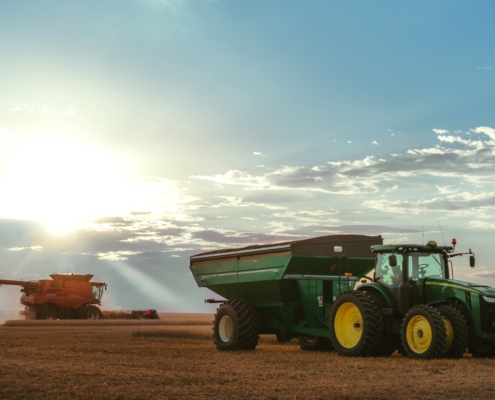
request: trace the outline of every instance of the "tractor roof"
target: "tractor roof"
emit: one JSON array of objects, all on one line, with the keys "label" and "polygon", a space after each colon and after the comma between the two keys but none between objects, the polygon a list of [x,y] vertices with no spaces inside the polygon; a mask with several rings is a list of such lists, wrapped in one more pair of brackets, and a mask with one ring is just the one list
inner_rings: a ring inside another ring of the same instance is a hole
[{"label": "tractor roof", "polygon": [[435,253],[448,251],[449,252],[455,249],[451,246],[439,246],[431,244],[413,244],[404,243],[400,244],[375,245],[371,246],[371,251],[376,253],[389,252],[401,252],[406,248],[410,251],[414,251]]}]

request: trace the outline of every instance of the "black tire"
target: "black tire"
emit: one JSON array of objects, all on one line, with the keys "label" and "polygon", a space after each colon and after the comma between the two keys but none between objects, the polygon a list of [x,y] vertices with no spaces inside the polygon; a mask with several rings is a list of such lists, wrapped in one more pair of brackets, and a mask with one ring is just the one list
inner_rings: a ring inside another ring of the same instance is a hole
[{"label": "black tire", "polygon": [[102,318],[102,314],[100,309],[97,307],[92,305],[88,305],[81,308],[78,313],[78,319],[98,320]]},{"label": "black tire", "polygon": [[364,292],[358,291],[353,291],[341,294],[334,303],[330,312],[329,323],[329,336],[334,348],[341,356],[354,357],[365,357],[369,356],[375,352],[382,337],[382,321],[379,309],[374,299]]},{"label": "black tire", "polygon": [[308,351],[330,351],[333,347],[331,342],[328,338],[317,337],[310,335],[300,335],[298,338],[298,342],[301,350]]},{"label": "black tire", "polygon": [[469,352],[471,353],[473,357],[478,358],[491,358],[495,356],[495,342],[491,341],[488,341],[480,339],[475,339],[470,341],[468,345]]},{"label": "black tire", "polygon": [[54,320],[58,319],[58,315],[56,311],[54,309],[50,308],[46,308],[42,310],[41,310],[39,314],[39,319],[46,320]]},{"label": "black tire", "polygon": [[446,328],[446,345],[442,357],[455,359],[462,358],[467,348],[469,337],[469,332],[467,324],[461,313],[450,305],[444,305],[436,307],[444,319],[444,321]]},{"label": "black tire", "polygon": [[429,359],[440,358],[444,352],[446,340],[446,330],[444,321],[439,311],[431,307],[424,305],[419,305],[411,308],[404,317],[401,329],[401,338],[404,349],[409,357],[417,359]]},{"label": "black tire", "polygon": [[398,336],[388,333],[385,329],[384,318],[381,312],[382,308],[389,307],[388,303],[384,297],[379,293],[372,290],[368,291],[365,291],[366,294],[372,297],[375,301],[380,311],[380,315],[382,327],[382,335],[380,340],[375,350],[369,354],[372,357],[389,357],[398,349],[400,340]]},{"label": "black tire", "polygon": [[280,331],[276,333],[276,338],[278,343],[287,343],[291,341],[294,337],[292,333],[285,331]]},{"label": "black tire", "polygon": [[217,349],[222,351],[239,350],[254,350],[258,343],[259,339],[259,317],[256,308],[252,305],[242,300],[229,300],[221,305],[217,310],[215,317],[213,331],[214,342]]}]

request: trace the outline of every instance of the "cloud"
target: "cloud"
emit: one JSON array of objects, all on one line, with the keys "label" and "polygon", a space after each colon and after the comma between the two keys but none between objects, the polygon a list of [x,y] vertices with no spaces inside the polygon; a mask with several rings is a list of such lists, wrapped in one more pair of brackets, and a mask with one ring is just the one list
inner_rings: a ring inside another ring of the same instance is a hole
[{"label": "cloud", "polygon": [[433,129],[431,130],[437,134],[437,135],[444,134],[448,134],[449,132],[448,130],[442,129]]},{"label": "cloud", "polygon": [[477,67],[478,70],[489,70],[493,69],[493,67]]},{"label": "cloud", "polygon": [[448,194],[457,192],[459,189],[458,187],[450,185],[444,186],[442,187],[438,185],[436,185],[436,187],[442,195],[443,194]]},{"label": "cloud", "polygon": [[486,221],[474,220],[472,221],[470,221],[470,228],[475,229],[495,229],[495,223],[490,223]]},{"label": "cloud", "polygon": [[371,141],[371,144],[378,145],[379,144],[375,139],[372,143]]},{"label": "cloud", "polygon": [[265,156],[267,155],[260,152],[253,152],[254,155],[259,156]]},{"label": "cloud", "polygon": [[410,201],[399,200],[395,201],[385,200],[367,200],[362,204],[373,209],[384,211],[400,213],[413,213],[439,211],[452,212],[459,211],[463,211],[471,213],[476,212],[480,212],[486,210],[495,210],[495,192],[475,194],[468,192],[464,192],[440,198],[435,198],[426,200]]}]

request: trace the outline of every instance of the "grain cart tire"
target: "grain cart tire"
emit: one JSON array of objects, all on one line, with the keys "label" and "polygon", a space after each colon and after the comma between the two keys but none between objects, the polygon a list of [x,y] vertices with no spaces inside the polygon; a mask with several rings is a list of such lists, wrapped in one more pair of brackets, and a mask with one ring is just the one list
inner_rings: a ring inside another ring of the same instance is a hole
[{"label": "grain cart tire", "polygon": [[58,319],[58,315],[56,311],[54,309],[50,308],[46,308],[42,310],[39,315],[39,319],[46,320],[54,320]]},{"label": "grain cart tire", "polygon": [[444,321],[440,312],[431,307],[424,305],[419,305],[410,309],[406,314],[403,320],[401,330],[401,338],[403,347],[409,357],[417,359],[427,359],[440,358],[444,352],[446,341],[446,330]]},{"label": "grain cart tire", "polygon": [[298,342],[301,349],[305,351],[328,351],[332,350],[332,344],[330,340],[326,338],[311,336],[313,335],[300,335],[298,338]]},{"label": "grain cart tire", "polygon": [[215,317],[213,331],[214,342],[217,349],[222,351],[237,350],[254,350],[258,343],[259,339],[259,318],[258,313],[255,307],[249,303],[242,300],[229,300],[221,305],[217,310]]},{"label": "grain cart tire", "polygon": [[78,318],[80,319],[97,320],[102,318],[102,314],[100,309],[98,307],[90,305],[87,305],[80,309],[78,313]]},{"label": "grain cart tire", "polygon": [[467,347],[469,336],[469,332],[467,324],[464,318],[460,312],[449,305],[444,305],[436,307],[436,308],[443,317],[446,330],[446,343],[442,357],[456,359],[461,358],[464,354]]},{"label": "grain cart tire", "polygon": [[482,339],[477,340],[469,341],[468,348],[473,357],[478,358],[490,358],[495,356],[495,342],[480,340]]},{"label": "grain cart tire", "polygon": [[382,322],[379,309],[374,299],[364,292],[357,291],[343,293],[339,296],[334,303],[330,312],[329,323],[329,335],[334,348],[341,356],[354,357],[367,357],[374,353],[382,337]]},{"label": "grain cart tire", "polygon": [[382,336],[375,350],[369,356],[376,357],[389,357],[399,348],[400,336],[395,336],[385,331],[384,320],[383,316],[381,312],[382,309],[389,306],[385,298],[379,293],[375,291],[371,290],[364,292],[374,299],[380,311],[380,315],[382,323],[382,327],[383,331]]}]

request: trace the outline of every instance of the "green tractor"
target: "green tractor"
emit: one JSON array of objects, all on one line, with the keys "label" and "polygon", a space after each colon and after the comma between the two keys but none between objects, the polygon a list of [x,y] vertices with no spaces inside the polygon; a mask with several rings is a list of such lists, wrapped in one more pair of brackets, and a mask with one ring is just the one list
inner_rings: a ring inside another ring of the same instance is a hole
[{"label": "green tractor", "polygon": [[488,286],[454,280],[451,258],[465,254],[469,254],[470,266],[474,267],[475,261],[473,253],[454,253],[456,242],[454,238],[451,246],[438,246],[436,242],[430,241],[425,245],[407,244],[371,246],[371,250],[377,257],[375,272],[371,283],[364,283],[355,290],[345,292],[338,296],[331,309],[328,322],[330,339],[337,352],[343,356],[390,356],[397,348],[401,354],[417,359],[448,358],[461,358],[468,347],[473,357],[493,357],[495,353],[495,289]]},{"label": "green tractor", "polygon": [[342,356],[359,357],[388,357],[397,350],[402,354],[419,359],[462,357],[468,347],[474,357],[495,357],[495,289],[486,286],[454,280],[451,258],[468,253],[472,267],[475,261],[473,252],[455,253],[455,239],[450,246],[438,246],[434,241],[424,245],[409,244],[385,245],[381,236],[350,235],[329,235],[289,242],[216,250],[190,256],[190,268],[198,286],[209,289],[225,299],[206,299],[210,303],[219,303],[213,326],[213,338],[217,349],[223,351],[256,349],[260,334],[274,334],[280,343],[297,339],[302,350],[323,351],[334,349]]}]

